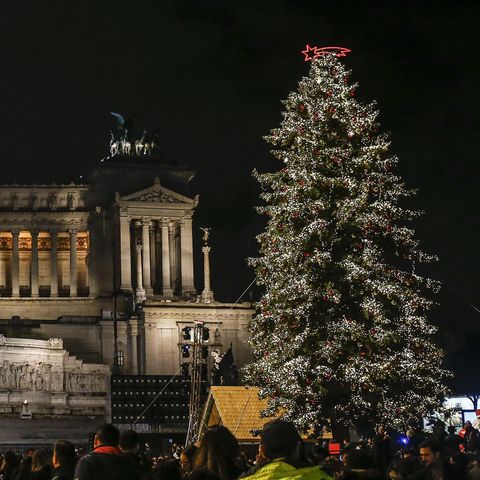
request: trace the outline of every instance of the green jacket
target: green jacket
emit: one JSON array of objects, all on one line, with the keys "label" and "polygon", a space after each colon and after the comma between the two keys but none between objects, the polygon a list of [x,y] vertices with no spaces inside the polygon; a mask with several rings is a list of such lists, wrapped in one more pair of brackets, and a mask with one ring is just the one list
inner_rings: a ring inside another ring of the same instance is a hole
[{"label": "green jacket", "polygon": [[242,480],[324,480],[333,480],[332,478],[320,469],[320,467],[316,466],[300,468],[296,468],[289,464],[282,461],[284,459],[279,459],[271,462],[260,468],[254,473],[251,475],[243,477]]}]

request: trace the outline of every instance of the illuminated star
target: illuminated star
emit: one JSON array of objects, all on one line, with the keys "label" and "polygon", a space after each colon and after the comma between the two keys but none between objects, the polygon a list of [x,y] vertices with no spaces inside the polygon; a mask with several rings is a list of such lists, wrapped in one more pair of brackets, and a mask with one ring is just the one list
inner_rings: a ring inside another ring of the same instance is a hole
[{"label": "illuminated star", "polygon": [[314,47],[315,53],[315,57],[313,58],[317,58],[320,56],[327,54],[333,54],[337,56],[338,57],[345,57],[349,52],[350,54],[351,50],[347,48],[343,47],[338,47],[332,46],[330,47],[324,47],[320,48],[318,47]]},{"label": "illuminated star", "polygon": [[300,52],[305,55],[305,61],[311,61],[318,57],[319,56],[318,51],[318,47],[310,47],[309,43],[308,45],[307,43],[305,51]]}]

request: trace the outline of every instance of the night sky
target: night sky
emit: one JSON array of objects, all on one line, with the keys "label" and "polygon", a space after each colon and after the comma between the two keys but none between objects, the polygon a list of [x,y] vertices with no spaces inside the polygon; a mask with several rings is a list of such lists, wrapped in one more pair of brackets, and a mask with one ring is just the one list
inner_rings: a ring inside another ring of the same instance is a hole
[{"label": "night sky", "polygon": [[[198,172],[191,184],[192,193],[201,194],[195,225],[212,226],[213,288],[219,300],[234,301],[254,278],[244,259],[256,252],[255,235],[261,231],[265,222],[252,208],[259,203],[257,186],[251,175],[251,170],[270,171],[280,168],[261,136],[280,123],[281,102],[309,70],[300,52],[307,42],[318,46],[339,45],[353,49],[344,61],[352,71],[352,80],[360,82],[357,98],[363,101],[377,100],[382,128],[392,134],[392,152],[400,157],[399,172],[409,186],[420,190],[413,206],[426,212],[415,228],[426,250],[438,254],[441,262],[422,271],[445,283],[431,318],[440,325],[439,340],[448,353],[448,364],[461,373],[457,376],[459,388],[479,391],[480,315],[468,303],[479,306],[478,287],[480,275],[478,197],[479,62],[477,25],[480,12],[478,2],[428,2],[254,1],[118,1],[104,0],[95,2],[29,1],[3,9],[0,17],[1,85],[0,143],[2,154],[2,183],[26,183],[77,182],[108,153],[109,132],[114,123],[110,110],[134,116],[139,133],[145,127],[159,134],[164,162],[190,165]],[[200,230],[195,231],[196,249],[200,257]],[[197,288],[202,288],[199,263]]]}]

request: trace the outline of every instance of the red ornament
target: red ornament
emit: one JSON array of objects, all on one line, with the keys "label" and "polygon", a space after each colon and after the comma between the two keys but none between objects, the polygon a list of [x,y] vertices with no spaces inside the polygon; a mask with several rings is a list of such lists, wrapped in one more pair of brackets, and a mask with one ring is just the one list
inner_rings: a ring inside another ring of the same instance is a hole
[{"label": "red ornament", "polygon": [[305,106],[304,104],[300,104],[299,107],[300,112],[303,112],[305,110]]},{"label": "red ornament", "polygon": [[366,354],[366,352],[362,351],[358,353],[360,354],[359,355],[362,357],[364,357]]},{"label": "red ornament", "polygon": [[327,96],[331,97],[333,94],[333,92],[331,91],[327,91]]},{"label": "red ornament", "polygon": [[309,257],[312,255],[308,252],[304,252],[303,255],[305,257]]},{"label": "red ornament", "polygon": [[355,89],[352,89],[350,92],[350,96],[353,96],[351,97],[355,96]]},{"label": "red ornament", "polygon": [[319,156],[321,154],[321,150],[317,149],[313,151],[313,152],[315,156]]}]

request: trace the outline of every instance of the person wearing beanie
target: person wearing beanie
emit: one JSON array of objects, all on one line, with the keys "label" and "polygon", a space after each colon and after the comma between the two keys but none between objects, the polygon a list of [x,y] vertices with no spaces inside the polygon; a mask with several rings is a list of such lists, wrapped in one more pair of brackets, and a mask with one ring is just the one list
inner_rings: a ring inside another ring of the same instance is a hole
[{"label": "person wearing beanie", "polygon": [[252,480],[280,480],[285,479],[306,480],[333,480],[318,466],[313,466],[300,458],[299,451],[302,444],[301,438],[296,428],[293,423],[280,419],[276,419],[265,424],[261,433],[261,440],[257,460],[257,464],[245,473],[241,478]]}]

